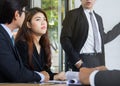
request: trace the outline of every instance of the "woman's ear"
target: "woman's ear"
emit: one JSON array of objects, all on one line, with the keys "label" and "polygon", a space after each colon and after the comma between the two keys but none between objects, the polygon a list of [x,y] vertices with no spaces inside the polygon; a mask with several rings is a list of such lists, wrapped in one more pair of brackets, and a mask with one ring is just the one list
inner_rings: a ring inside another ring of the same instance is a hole
[{"label": "woman's ear", "polygon": [[31,28],[31,26],[30,22],[27,22],[27,27],[30,28]]}]

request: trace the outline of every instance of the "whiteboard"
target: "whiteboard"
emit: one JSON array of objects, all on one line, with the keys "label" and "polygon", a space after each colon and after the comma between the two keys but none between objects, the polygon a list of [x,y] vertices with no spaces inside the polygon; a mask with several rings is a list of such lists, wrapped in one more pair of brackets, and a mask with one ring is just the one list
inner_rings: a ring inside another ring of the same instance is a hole
[{"label": "whiteboard", "polygon": [[[105,32],[106,32],[112,29],[112,27],[115,27],[113,26],[120,22],[120,9],[119,11],[120,5],[120,0],[96,0],[94,7],[95,12],[99,14],[103,19],[104,29],[105,27]],[[120,36],[117,37],[117,38],[110,42],[105,45],[105,56],[106,66],[110,69],[120,69]],[[78,8],[79,7],[81,3],[80,0],[75,0],[75,8]]]}]

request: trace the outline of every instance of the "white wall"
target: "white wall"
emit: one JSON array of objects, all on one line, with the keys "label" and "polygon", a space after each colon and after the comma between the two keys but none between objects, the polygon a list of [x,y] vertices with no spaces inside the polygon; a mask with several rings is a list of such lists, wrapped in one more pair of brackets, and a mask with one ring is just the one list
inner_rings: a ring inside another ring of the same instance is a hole
[{"label": "white wall", "polygon": [[[102,16],[103,20],[104,28],[105,28],[105,32],[106,32],[112,29],[112,27],[120,21],[120,9],[119,11],[120,5],[120,0],[96,0],[96,2],[94,8],[96,12]],[[120,69],[120,36],[119,36],[114,40],[105,45],[105,50],[106,66],[111,69]],[[79,7],[80,5],[80,0],[75,0],[75,7]]]}]

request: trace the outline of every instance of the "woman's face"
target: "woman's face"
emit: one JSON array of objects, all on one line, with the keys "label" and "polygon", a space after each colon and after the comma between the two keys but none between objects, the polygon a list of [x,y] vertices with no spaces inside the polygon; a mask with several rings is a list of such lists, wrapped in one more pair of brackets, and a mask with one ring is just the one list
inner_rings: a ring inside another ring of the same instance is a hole
[{"label": "woman's face", "polygon": [[31,29],[34,35],[41,36],[46,33],[47,29],[47,23],[46,18],[43,13],[38,12],[38,13],[35,14],[31,20],[30,24],[29,22],[28,25]]}]

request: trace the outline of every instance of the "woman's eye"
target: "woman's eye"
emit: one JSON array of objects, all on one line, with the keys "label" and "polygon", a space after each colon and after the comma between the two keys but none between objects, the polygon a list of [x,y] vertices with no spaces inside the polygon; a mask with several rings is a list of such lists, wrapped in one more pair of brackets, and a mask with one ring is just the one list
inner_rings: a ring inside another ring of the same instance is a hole
[{"label": "woman's eye", "polygon": [[36,21],[40,21],[40,19],[36,19]]}]

